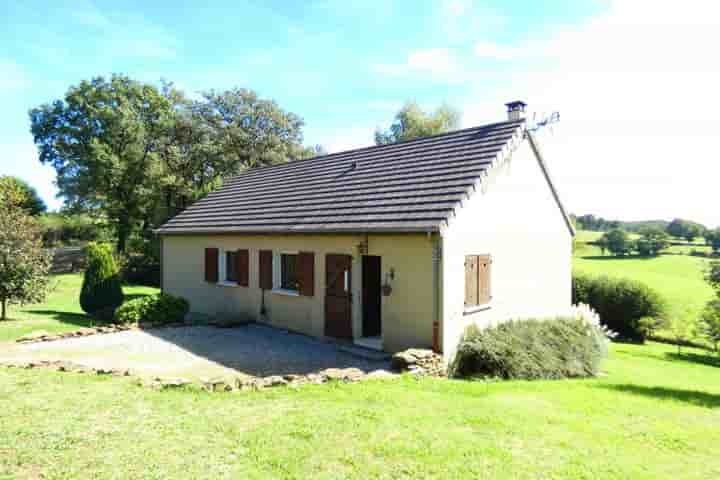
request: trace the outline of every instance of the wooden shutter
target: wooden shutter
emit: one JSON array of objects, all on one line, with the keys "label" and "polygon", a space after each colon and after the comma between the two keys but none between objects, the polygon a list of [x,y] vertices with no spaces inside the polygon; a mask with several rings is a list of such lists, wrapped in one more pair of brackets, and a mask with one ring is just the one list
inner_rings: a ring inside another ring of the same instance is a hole
[{"label": "wooden shutter", "polygon": [[492,261],[490,255],[481,255],[477,257],[478,261],[478,304],[481,305],[489,303],[492,297],[491,294],[491,267]]},{"label": "wooden shutter", "polygon": [[478,257],[474,255],[467,255],[465,259],[465,306],[473,306],[478,305],[478,263],[477,261]]},{"label": "wooden shutter", "polygon": [[300,252],[297,258],[297,262],[299,290],[300,295],[307,296],[314,296],[314,252]]},{"label": "wooden shutter", "polygon": [[247,287],[249,284],[249,251],[246,249],[241,249],[236,251],[236,260],[237,282],[239,286]]},{"label": "wooden shutter", "polygon": [[259,253],[259,285],[261,289],[270,290],[273,288],[273,271],[272,267],[273,253],[269,250],[261,250]]},{"label": "wooden shutter", "polygon": [[218,268],[218,257],[219,253],[217,248],[205,248],[205,281],[212,283],[217,283],[219,275]]}]

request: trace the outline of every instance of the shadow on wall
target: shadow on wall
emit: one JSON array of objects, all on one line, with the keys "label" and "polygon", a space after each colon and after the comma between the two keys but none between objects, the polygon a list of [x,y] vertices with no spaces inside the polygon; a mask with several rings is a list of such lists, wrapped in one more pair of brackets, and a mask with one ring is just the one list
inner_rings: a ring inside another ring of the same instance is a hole
[{"label": "shadow on wall", "polygon": [[174,345],[192,354],[249,375],[260,376],[296,374],[301,375],[315,372],[328,368],[358,368],[366,372],[382,368],[388,368],[388,362],[365,359],[340,351],[335,344],[259,324],[249,324],[244,326],[231,328],[223,328],[204,326],[152,329],[145,332]]},{"label": "shadow on wall", "polygon": [[720,407],[720,395],[701,391],[677,389],[662,387],[654,387],[629,384],[615,384],[613,385],[602,385],[597,387],[600,388],[663,400],[678,401],[683,402],[702,407],[711,408],[715,408]]}]

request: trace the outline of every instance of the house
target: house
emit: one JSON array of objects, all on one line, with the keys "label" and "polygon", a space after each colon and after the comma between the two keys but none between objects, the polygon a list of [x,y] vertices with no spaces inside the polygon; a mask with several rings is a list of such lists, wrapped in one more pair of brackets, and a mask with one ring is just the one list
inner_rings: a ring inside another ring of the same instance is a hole
[{"label": "house", "polygon": [[396,144],[369,147],[247,171],[228,180],[225,185],[176,216],[158,230],[162,240],[162,290],[189,299],[192,311],[207,315],[241,315],[282,328],[319,337],[332,337],[391,352],[411,347],[431,347],[451,357],[466,326],[472,323],[486,325],[512,318],[564,314],[571,305],[571,244],[574,231],[549,175],[534,134],[526,128],[522,101],[508,104],[509,120]]}]

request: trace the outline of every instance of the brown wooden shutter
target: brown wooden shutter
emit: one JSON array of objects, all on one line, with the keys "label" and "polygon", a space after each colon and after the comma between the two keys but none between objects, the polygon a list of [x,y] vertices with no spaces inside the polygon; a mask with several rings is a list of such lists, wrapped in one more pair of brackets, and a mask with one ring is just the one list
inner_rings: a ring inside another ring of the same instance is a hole
[{"label": "brown wooden shutter", "polygon": [[271,250],[261,250],[259,253],[259,285],[261,289],[270,290],[273,288],[273,276],[272,265],[273,255]]},{"label": "brown wooden shutter", "polygon": [[314,296],[314,252],[300,252],[298,255],[298,271],[299,291],[300,295],[307,296]]},{"label": "brown wooden shutter", "polygon": [[478,304],[481,305],[489,303],[492,297],[491,294],[491,267],[492,261],[490,255],[482,255],[477,257],[478,259]]},{"label": "brown wooden shutter", "polygon": [[205,248],[205,281],[212,283],[217,283],[219,278],[218,265],[218,257],[219,253],[217,248]]},{"label": "brown wooden shutter", "polygon": [[478,267],[477,256],[473,255],[469,255],[465,257],[465,306],[473,306],[478,305]]},{"label": "brown wooden shutter", "polygon": [[249,251],[246,249],[241,249],[236,252],[237,282],[239,286],[247,287],[249,284]]}]

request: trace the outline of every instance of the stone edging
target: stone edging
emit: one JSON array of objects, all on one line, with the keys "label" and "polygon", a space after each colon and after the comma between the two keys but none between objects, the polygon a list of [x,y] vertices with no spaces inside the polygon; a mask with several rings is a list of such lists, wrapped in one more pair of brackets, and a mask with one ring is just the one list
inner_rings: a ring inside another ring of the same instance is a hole
[{"label": "stone edging", "polygon": [[22,344],[45,342],[60,340],[69,338],[91,336],[93,335],[115,333],[131,330],[141,330],[153,328],[163,328],[184,327],[189,325],[182,323],[175,323],[171,324],[111,324],[94,327],[84,327],[73,331],[51,334],[42,332],[38,333],[31,333],[15,340],[16,343],[24,343]]},{"label": "stone edging", "polygon": [[[185,378],[170,378],[156,377],[149,379],[135,376],[140,386],[161,390],[191,386],[199,387],[209,392],[225,392],[255,390],[281,386],[294,387],[309,384],[321,384],[331,382],[342,382],[349,383],[375,379],[393,379],[398,377],[400,373],[406,372],[416,376],[446,376],[442,357],[428,350],[410,349],[393,356],[392,364],[395,371],[377,370],[367,373],[357,368],[328,368],[315,373],[300,375],[293,374],[258,377],[214,378],[196,381]],[[10,361],[0,363],[4,367],[29,369],[36,368],[44,368],[62,372],[93,373],[98,375],[133,376],[129,369],[115,369],[93,368],[66,361]]]}]

